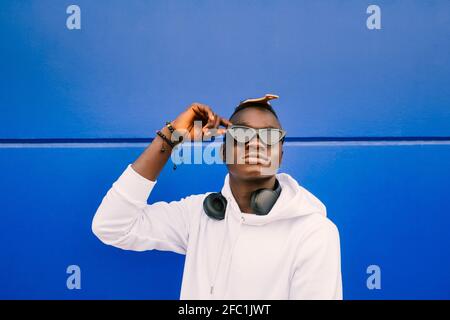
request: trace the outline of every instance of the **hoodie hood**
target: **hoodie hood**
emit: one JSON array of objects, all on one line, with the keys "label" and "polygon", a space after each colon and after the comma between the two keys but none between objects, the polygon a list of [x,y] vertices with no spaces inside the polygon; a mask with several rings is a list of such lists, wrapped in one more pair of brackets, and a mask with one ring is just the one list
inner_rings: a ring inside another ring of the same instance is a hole
[{"label": "hoodie hood", "polygon": [[[317,213],[326,216],[326,208],[324,204],[310,192],[298,184],[296,180],[286,173],[277,173],[276,177],[280,184],[282,189],[279,197],[274,205],[267,215],[246,214],[242,223],[252,225],[265,225],[265,224],[280,220],[294,218]],[[241,215],[239,207],[231,191],[229,183],[229,172],[225,178],[224,184],[221,190],[222,194],[227,200],[227,206],[231,206],[234,210],[226,210],[240,218]]]}]

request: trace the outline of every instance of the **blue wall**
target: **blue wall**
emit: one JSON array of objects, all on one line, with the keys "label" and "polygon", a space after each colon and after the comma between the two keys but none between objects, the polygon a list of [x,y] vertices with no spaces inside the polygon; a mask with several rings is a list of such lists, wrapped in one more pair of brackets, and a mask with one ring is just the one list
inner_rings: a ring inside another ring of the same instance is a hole
[{"label": "blue wall", "polygon": [[[445,0],[426,1],[139,1],[3,1],[0,5],[0,168],[0,210],[2,230],[0,234],[0,298],[97,298],[178,299],[185,257],[169,252],[127,252],[102,245],[90,231],[91,220],[103,196],[127,165],[143,151],[146,144],[135,139],[151,138],[166,120],[172,119],[192,101],[208,103],[221,114],[228,115],[240,100],[270,92],[281,96],[274,104],[289,135],[281,170],[292,175],[326,204],[329,216],[339,227],[341,235],[344,296],[349,299],[450,298],[450,201],[448,197],[450,172],[450,2]],[[218,190],[226,171],[224,166],[182,165],[174,172],[168,164],[148,202],[177,199],[188,194]],[[367,10],[369,4],[379,4],[382,14],[382,30],[367,30]],[[79,265],[82,272],[82,290],[68,290],[66,268],[71,264]],[[382,290],[368,290],[366,268],[373,264],[381,266]],[[81,30],[68,30],[66,9],[72,3],[81,7]],[[168,184],[175,179],[184,187],[174,190]]]}]

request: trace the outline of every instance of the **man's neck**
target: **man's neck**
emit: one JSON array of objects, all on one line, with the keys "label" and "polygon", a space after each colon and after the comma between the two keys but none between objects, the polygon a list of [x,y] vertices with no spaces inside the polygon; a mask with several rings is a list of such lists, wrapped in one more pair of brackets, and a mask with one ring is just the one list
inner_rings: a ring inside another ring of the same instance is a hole
[{"label": "man's neck", "polygon": [[267,178],[260,178],[252,180],[243,180],[236,177],[230,174],[229,177],[229,182],[231,191],[241,211],[247,213],[254,213],[250,205],[251,196],[254,191],[262,188],[266,188],[273,189],[275,185],[276,177],[275,175],[271,176],[267,176]]}]

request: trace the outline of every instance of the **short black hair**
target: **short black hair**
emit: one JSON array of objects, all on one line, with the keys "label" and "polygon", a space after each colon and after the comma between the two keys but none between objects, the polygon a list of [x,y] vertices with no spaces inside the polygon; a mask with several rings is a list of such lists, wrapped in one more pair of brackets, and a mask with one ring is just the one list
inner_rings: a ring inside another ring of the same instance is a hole
[{"label": "short black hair", "polygon": [[237,113],[242,110],[246,108],[252,107],[261,108],[270,112],[275,116],[278,121],[279,119],[275,111],[272,106],[268,103],[264,101],[260,102],[244,102],[239,104],[235,109],[229,118],[230,119]]}]

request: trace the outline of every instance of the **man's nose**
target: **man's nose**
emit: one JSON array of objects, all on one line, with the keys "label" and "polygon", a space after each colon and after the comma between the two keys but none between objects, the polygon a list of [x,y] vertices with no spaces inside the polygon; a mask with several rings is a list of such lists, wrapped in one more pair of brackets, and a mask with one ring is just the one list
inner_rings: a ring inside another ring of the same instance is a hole
[{"label": "man's nose", "polygon": [[248,142],[248,146],[249,150],[251,148],[254,150],[264,151],[266,148],[266,147],[263,143],[262,144],[258,135],[256,135]]}]

